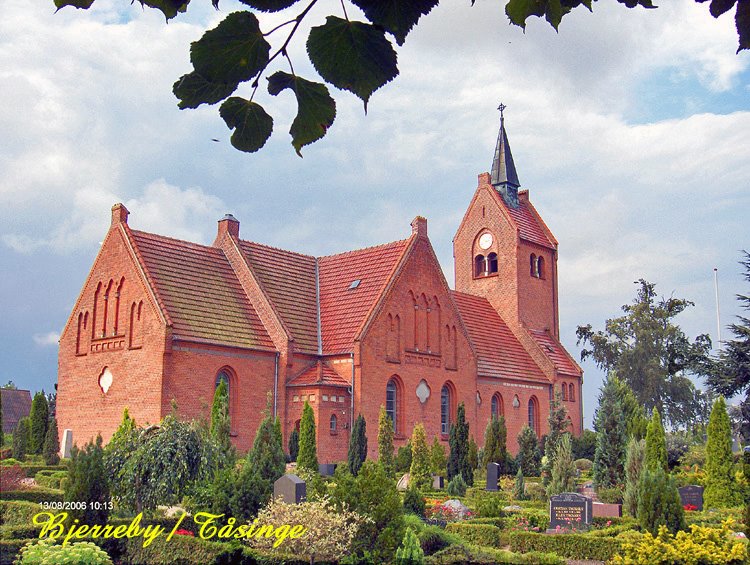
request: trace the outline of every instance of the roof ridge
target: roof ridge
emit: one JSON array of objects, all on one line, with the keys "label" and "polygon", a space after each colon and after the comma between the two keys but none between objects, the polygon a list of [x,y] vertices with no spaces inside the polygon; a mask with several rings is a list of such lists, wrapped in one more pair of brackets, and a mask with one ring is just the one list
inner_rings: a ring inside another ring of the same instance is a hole
[{"label": "roof ridge", "polygon": [[408,242],[410,238],[406,238],[401,240],[397,240],[381,244],[365,247],[333,254],[327,255],[318,256],[317,259],[327,259],[344,256],[377,249],[380,248],[384,248],[389,246],[393,246],[397,244],[404,244]]},{"label": "roof ridge", "polygon": [[181,244],[189,246],[202,248],[208,250],[221,252],[220,248],[189,241],[159,234],[157,234],[140,230],[135,230],[129,227],[131,234],[149,236],[157,239],[180,243]]},{"label": "roof ridge", "polygon": [[240,245],[245,244],[256,245],[264,248],[291,254],[310,259],[315,259],[315,256],[302,253],[266,244],[248,240],[244,240],[240,239],[239,241]]}]

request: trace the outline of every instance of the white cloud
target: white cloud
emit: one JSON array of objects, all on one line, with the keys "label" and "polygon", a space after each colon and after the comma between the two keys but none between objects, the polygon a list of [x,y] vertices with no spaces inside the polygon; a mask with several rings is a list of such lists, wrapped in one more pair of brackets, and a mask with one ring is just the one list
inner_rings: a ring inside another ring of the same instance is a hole
[{"label": "white cloud", "polygon": [[33,340],[37,345],[45,347],[50,346],[57,346],[60,338],[60,333],[55,331],[44,333],[38,333],[33,335]]}]

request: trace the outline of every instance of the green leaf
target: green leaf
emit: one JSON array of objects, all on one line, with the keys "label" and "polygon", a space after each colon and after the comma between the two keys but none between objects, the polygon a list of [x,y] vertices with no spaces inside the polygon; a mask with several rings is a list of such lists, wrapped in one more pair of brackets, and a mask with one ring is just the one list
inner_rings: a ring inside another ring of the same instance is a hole
[{"label": "green leaf", "polygon": [[730,10],[735,4],[736,0],[712,0],[709,9],[710,12],[713,17],[716,18]]},{"label": "green leaf", "polygon": [[298,112],[291,126],[292,143],[298,155],[301,156],[301,148],[323,137],[333,122],[336,114],[335,102],[324,84],[309,81],[287,73],[280,71],[269,77],[268,92],[276,97],[284,88],[293,90],[297,99],[298,107]]},{"label": "green leaf", "polygon": [[545,14],[546,8],[546,3],[542,0],[510,0],[506,6],[505,10],[506,14],[512,23],[525,29],[526,23],[526,19],[530,16],[535,16],[540,17]]},{"label": "green leaf", "polygon": [[190,0],[138,0],[142,6],[146,6],[160,10],[165,16],[167,20],[174,18],[178,13],[186,11]]},{"label": "green leaf", "polygon": [[235,130],[231,137],[231,142],[234,147],[244,152],[255,152],[263,146],[271,135],[273,127],[273,120],[259,104],[239,97],[231,97],[220,106],[220,114],[229,128]]},{"label": "green leaf", "polygon": [[341,89],[350,91],[363,100],[366,112],[368,101],[372,93],[398,75],[397,60],[395,51],[382,30],[372,25],[359,22],[352,22],[332,16],[328,16],[325,24],[311,29],[307,43],[307,49],[310,60],[323,79]]},{"label": "green leaf", "polygon": [[203,103],[208,104],[214,104],[224,99],[233,93],[237,86],[237,83],[217,83],[209,81],[204,77],[195,71],[188,74],[184,75],[173,84],[173,93],[180,101],[178,105],[179,109],[192,108],[196,108]]},{"label": "green leaf", "polygon": [[88,9],[93,4],[94,0],[54,0],[54,3],[58,10],[66,6],[72,6],[79,9]]},{"label": "green leaf", "polygon": [[739,46],[737,50],[737,54],[740,50],[750,49],[750,0],[737,0],[737,6],[735,18],[736,22],[736,26],[739,38]]},{"label": "green leaf", "polygon": [[640,5],[640,6],[651,9],[656,7],[651,0],[619,0],[617,1],[623,4],[629,8],[634,8]]},{"label": "green leaf", "polygon": [[553,28],[557,31],[563,15],[563,8],[561,4],[560,0],[548,0],[547,5],[546,14],[546,20],[551,24]]},{"label": "green leaf", "polygon": [[440,0],[415,0],[406,2],[402,0],[351,0],[353,4],[359,7],[371,23],[381,26],[395,37],[398,44],[402,46],[407,35],[422,16],[427,14],[438,4]]},{"label": "green leaf", "polygon": [[251,79],[261,71],[268,63],[270,46],[261,33],[256,16],[249,11],[231,13],[215,28],[206,32],[201,39],[191,44],[191,60],[196,71],[212,83],[237,83]]},{"label": "green leaf", "polygon": [[276,12],[287,8],[298,2],[300,0],[240,0],[240,2],[253,8],[265,12]]}]

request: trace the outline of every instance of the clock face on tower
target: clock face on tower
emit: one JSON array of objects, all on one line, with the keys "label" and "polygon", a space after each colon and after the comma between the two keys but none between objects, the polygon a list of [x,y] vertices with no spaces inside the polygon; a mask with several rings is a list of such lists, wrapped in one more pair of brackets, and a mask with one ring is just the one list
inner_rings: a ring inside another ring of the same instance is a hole
[{"label": "clock face on tower", "polygon": [[493,236],[489,233],[485,233],[479,237],[479,247],[484,250],[488,249],[492,245],[493,241]]}]

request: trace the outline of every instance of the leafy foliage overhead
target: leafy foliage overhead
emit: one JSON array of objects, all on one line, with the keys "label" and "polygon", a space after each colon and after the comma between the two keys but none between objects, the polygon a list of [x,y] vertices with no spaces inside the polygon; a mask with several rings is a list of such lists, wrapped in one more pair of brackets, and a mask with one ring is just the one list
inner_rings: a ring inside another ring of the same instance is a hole
[{"label": "leafy foliage overhead", "polygon": [[[220,113],[229,128],[235,130],[231,138],[232,145],[241,151],[256,152],[263,146],[272,133],[273,120],[255,99],[261,78],[269,77],[269,94],[275,95],[285,88],[292,88],[297,96],[298,111],[291,130],[293,147],[300,156],[302,147],[323,137],[335,118],[335,105],[325,85],[296,76],[287,49],[299,27],[319,0],[302,3],[297,0],[240,0],[248,9],[228,14],[218,26],[205,32],[202,38],[191,45],[190,54],[194,70],[182,76],[172,87],[180,109],[195,108],[202,104],[215,104],[231,96],[241,83],[249,82],[252,89],[249,98],[233,97],[222,104]],[[330,4],[330,11],[342,9],[340,15],[328,14],[324,24],[311,27],[306,45],[308,56],[318,74],[328,83],[342,90],[350,91],[362,100],[366,111],[371,95],[398,75],[397,55],[388,35],[401,47],[420,19],[439,4],[439,0],[341,0]],[[524,28],[530,16],[543,18],[557,31],[564,15],[583,5],[591,12],[594,0],[508,0],[504,11],[511,23]],[[750,48],[750,0],[710,0],[709,12],[715,18],[735,8],[735,19],[739,42],[738,51]],[[169,20],[186,11],[190,0],[137,0],[142,6],[158,10]],[[294,14],[280,24],[267,23],[265,30],[255,13],[275,13],[288,10]],[[89,9],[95,0],[52,0],[58,9],[69,6],[81,9]],[[270,63],[281,58],[287,59],[290,72],[267,75]],[[657,8],[650,0],[617,0],[627,7]],[[360,9],[366,22],[350,19],[346,5]],[[217,10],[220,0],[211,0]],[[287,35],[275,33],[287,29]]]}]

